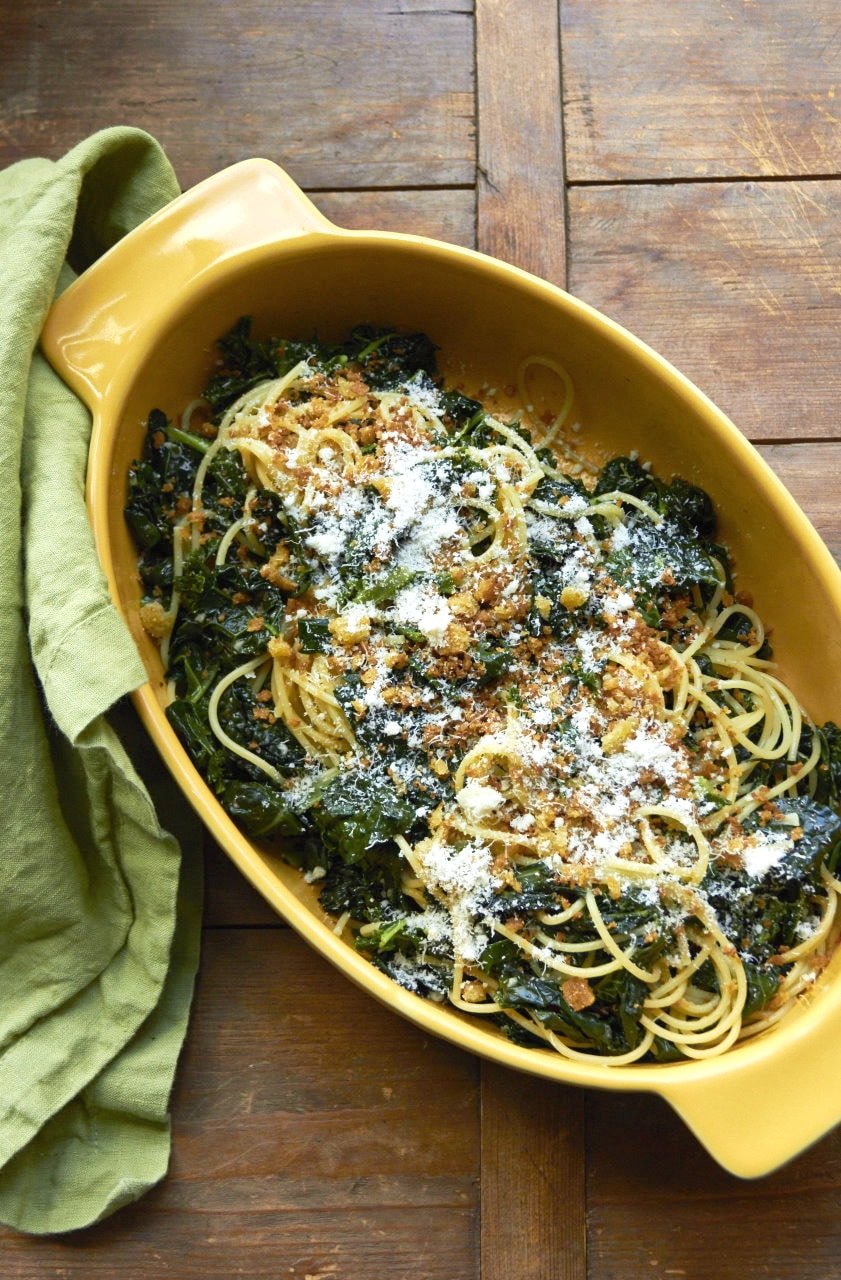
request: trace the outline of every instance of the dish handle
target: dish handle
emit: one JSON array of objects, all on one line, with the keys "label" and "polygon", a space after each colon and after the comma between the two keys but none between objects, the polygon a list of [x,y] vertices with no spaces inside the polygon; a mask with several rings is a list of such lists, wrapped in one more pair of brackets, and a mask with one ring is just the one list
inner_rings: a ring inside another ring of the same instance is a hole
[{"label": "dish handle", "polygon": [[797,1155],[841,1121],[841,1097],[837,1088],[838,1048],[841,1037],[841,1004],[837,980],[834,988],[823,991],[821,998],[832,1002],[819,1019],[813,1016],[818,1010],[811,1008],[777,1038],[772,1035],[746,1047],[750,1058],[737,1070],[734,1058],[726,1054],[705,1064],[709,1074],[681,1079],[679,1070],[662,1083],[659,1091],[714,1158],[730,1172],[742,1178],[754,1178],[768,1174]]},{"label": "dish handle", "polygon": [[250,159],[234,165],[205,180],[176,199],[123,238],[78,278],[53,304],[40,339],[44,352],[57,371],[94,412],[112,385],[126,353],[146,327],[170,307],[177,294],[226,257],[282,239],[339,230],[323,216],[281,168],[264,159]]}]

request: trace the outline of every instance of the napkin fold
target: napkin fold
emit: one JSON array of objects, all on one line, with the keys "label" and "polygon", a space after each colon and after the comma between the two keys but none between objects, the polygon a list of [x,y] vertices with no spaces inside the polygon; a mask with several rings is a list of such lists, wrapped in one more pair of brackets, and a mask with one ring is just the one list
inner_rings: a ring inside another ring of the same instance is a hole
[{"label": "napkin fold", "polygon": [[[119,734],[104,714],[146,678],[130,634],[110,601],[85,512],[84,489],[90,422],[88,412],[37,352],[37,339],[54,294],[123,235],[179,193],[173,170],[154,138],[135,129],[115,128],[98,133],[57,161],[25,160],[0,174],[0,742],[0,1221],[30,1233],[61,1232],[89,1225],[139,1196],[166,1173],[170,1146],[168,1098],[186,1027],[198,954],[200,895],[197,832],[187,827],[183,858],[176,839],[165,831],[126,748],[138,725],[123,710]],[[168,824],[183,811],[173,793],[164,797]],[[139,759],[154,753],[140,738]]]}]

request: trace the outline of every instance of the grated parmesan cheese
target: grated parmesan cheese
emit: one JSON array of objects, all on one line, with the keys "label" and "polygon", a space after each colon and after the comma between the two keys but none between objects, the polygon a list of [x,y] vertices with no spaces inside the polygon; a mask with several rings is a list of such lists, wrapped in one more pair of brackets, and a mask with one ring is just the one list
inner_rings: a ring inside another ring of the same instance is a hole
[{"label": "grated parmesan cheese", "polygon": [[456,801],[468,817],[474,821],[480,821],[495,812],[504,802],[504,796],[494,788],[471,779],[456,795]]}]

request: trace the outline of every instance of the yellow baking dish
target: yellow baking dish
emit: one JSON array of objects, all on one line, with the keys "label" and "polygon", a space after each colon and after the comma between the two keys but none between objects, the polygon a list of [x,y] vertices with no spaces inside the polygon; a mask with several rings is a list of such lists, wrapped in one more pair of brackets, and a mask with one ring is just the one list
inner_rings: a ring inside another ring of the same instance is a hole
[{"label": "yellow baking dish", "polygon": [[665,477],[677,472],[711,492],[741,577],[751,588],[759,613],[773,629],[775,651],[787,681],[816,720],[841,717],[841,573],[816,533],[774,474],[722,413],[666,361],[607,318],[560,290],[526,273],[468,250],[409,235],[346,231],[327,221],[280,168],[254,159],[225,170],[178,199],[118,244],[58,299],[49,316],[42,339],[46,355],[94,415],[88,478],[88,502],[99,554],[115,601],[131,628],[150,677],[134,699],[152,737],[184,792],[233,861],[280,914],[347,977],[426,1030],[508,1066],[569,1084],[657,1092],[671,1104],[720,1164],[744,1178],[767,1173],[841,1121],[841,951],[801,1003],[774,1030],[705,1061],[616,1067],[564,1059],[551,1051],[516,1046],[487,1024],[417,997],[394,983],[336,936],[318,906],[315,892],[271,851],[238,832],[195,770],[164,716],[162,670],[157,650],[139,625],[136,554],[123,518],[127,467],[140,451],[146,417],[152,406],[176,414],[207,381],[215,341],[241,314],[253,315],[258,331],[336,339],[360,321],[425,331],[440,346],[446,370],[504,387],[526,355],[541,352],[561,358],[575,382],[583,439],[603,455],[638,449]]}]

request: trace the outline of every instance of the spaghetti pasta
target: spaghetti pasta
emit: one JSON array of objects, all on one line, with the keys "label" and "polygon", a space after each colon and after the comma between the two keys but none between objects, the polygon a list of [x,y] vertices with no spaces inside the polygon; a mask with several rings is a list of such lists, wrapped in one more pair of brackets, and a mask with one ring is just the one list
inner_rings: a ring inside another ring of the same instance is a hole
[{"label": "spaghetti pasta", "polygon": [[[338,347],[252,341],[243,324],[224,350],[228,363],[172,433],[163,414],[152,414],[145,458],[133,468],[128,517],[142,548],[140,567],[174,698],[169,717],[226,808],[255,836],[295,836],[286,847],[356,947],[403,986],[497,1021],[513,1037],[604,1065],[710,1057],[771,1028],[811,985],[839,941],[841,732],[814,725],[776,671],[764,627],[749,598],[736,592],[726,551],[712,541],[716,520],[707,494],[679,479],[665,484],[632,457],[590,468],[566,438],[575,400],[572,380],[559,363],[541,355],[523,362],[518,375],[522,410],[511,419],[435,380],[432,345],[422,336],[360,330]],[[555,407],[536,408],[529,392],[537,367],[558,383]]]}]

